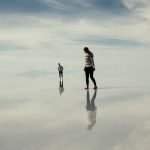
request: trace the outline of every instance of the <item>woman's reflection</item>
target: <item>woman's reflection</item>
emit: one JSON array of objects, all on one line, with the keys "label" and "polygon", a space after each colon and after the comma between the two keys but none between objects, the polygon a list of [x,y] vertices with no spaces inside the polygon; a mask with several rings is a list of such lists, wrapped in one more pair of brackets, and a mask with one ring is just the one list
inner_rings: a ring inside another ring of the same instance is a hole
[{"label": "woman's reflection", "polygon": [[60,79],[59,88],[60,95],[64,92],[63,81],[64,80],[61,81]]},{"label": "woman's reflection", "polygon": [[92,128],[96,123],[96,113],[97,107],[95,105],[95,99],[97,94],[97,90],[98,89],[94,90],[94,94],[91,100],[90,101],[90,97],[89,90],[87,90],[87,98],[86,96],[87,100],[87,103],[86,108],[88,116],[88,122],[87,129],[89,130],[93,129]]}]

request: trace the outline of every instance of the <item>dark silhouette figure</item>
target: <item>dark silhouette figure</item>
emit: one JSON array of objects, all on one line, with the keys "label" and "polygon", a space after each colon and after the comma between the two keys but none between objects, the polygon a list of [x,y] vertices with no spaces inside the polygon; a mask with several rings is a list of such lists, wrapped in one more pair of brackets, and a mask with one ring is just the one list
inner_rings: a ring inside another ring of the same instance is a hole
[{"label": "dark silhouette figure", "polygon": [[94,57],[93,53],[90,51],[88,47],[85,47],[84,49],[85,55],[86,53],[85,58],[85,68],[84,68],[86,79],[86,83],[87,87],[84,89],[89,89],[89,75],[94,85],[94,89],[97,89],[97,87],[95,79],[93,76],[95,70]]},{"label": "dark silhouette figure", "polygon": [[63,81],[63,70],[64,70],[63,66],[59,63],[58,64],[58,68],[60,81],[62,79]]},{"label": "dark silhouette figure", "polygon": [[88,122],[87,129],[89,130],[93,129],[92,128],[96,123],[96,115],[97,107],[95,105],[95,100],[97,93],[97,89],[95,89],[94,94],[91,100],[90,101],[90,97],[89,90],[87,90],[87,96],[86,94],[87,103],[86,108],[88,116]]},{"label": "dark silhouette figure", "polygon": [[63,81],[60,80],[59,85],[59,89],[60,95],[64,92]]}]

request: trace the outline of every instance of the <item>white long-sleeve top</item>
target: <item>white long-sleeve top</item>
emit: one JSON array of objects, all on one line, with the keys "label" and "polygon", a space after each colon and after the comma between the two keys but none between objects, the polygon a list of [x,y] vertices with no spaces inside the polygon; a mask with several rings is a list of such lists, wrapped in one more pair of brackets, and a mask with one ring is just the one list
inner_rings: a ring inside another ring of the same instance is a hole
[{"label": "white long-sleeve top", "polygon": [[91,67],[95,68],[94,59],[93,53],[87,53],[85,56],[85,67]]}]

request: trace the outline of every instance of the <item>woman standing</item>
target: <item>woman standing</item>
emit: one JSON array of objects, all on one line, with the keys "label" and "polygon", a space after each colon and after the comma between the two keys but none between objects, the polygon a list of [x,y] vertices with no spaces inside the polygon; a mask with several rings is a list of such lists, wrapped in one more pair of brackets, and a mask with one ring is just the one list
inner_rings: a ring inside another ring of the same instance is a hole
[{"label": "woman standing", "polygon": [[85,68],[84,68],[86,79],[86,83],[87,87],[84,89],[89,89],[89,75],[91,79],[92,80],[94,85],[94,89],[98,89],[97,88],[96,82],[93,76],[93,74],[95,70],[95,66],[93,57],[94,57],[92,52],[90,51],[88,47],[85,47],[84,49],[85,55],[86,53],[85,58]]}]

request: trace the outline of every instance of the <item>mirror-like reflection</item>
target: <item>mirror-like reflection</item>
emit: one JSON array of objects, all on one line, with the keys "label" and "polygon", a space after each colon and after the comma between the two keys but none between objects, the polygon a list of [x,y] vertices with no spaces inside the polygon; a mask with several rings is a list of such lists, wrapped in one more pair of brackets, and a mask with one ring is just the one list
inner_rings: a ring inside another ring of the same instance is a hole
[{"label": "mirror-like reflection", "polygon": [[86,97],[87,103],[86,107],[88,118],[88,122],[87,129],[90,130],[91,130],[96,123],[96,115],[97,107],[95,105],[95,101],[97,93],[97,89],[95,89],[94,92],[93,96],[90,101],[90,95],[89,90],[87,90],[87,94]]},{"label": "mirror-like reflection", "polygon": [[63,80],[60,80],[59,85],[59,90],[60,96],[64,91],[64,89]]}]

